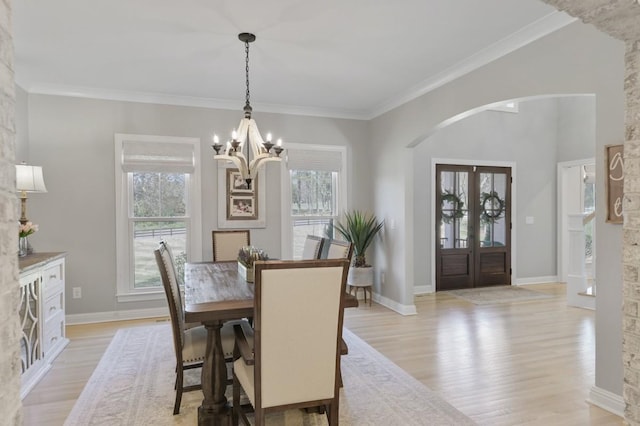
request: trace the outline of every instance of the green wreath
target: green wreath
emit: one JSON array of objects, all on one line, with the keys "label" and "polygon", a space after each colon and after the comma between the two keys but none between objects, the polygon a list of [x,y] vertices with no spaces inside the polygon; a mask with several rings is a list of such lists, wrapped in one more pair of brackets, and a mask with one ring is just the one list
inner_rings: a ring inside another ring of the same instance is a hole
[{"label": "green wreath", "polygon": [[[502,217],[505,211],[505,201],[502,199],[500,197],[496,191],[491,191],[489,192],[482,192],[480,200],[480,206],[482,210],[481,216],[481,220],[485,223],[494,223]],[[489,204],[487,207],[487,202]]]},{"label": "green wreath", "polygon": [[[464,202],[455,194],[451,192],[447,191],[441,194],[441,210],[442,220],[446,223],[451,223],[453,220],[463,218],[465,213],[463,212]],[[444,210],[444,206],[445,202],[451,203],[453,207],[450,212]]]}]

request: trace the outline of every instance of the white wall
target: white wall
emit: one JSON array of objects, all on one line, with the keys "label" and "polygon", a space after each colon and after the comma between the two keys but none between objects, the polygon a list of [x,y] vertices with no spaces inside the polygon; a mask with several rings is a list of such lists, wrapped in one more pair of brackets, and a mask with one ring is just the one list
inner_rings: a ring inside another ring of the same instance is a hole
[{"label": "white wall", "polygon": [[[235,111],[98,100],[33,94],[29,96],[28,111],[29,137],[27,152],[31,163],[43,166],[48,193],[32,195],[29,200],[29,216],[41,229],[29,239],[37,251],[67,251],[67,287],[82,287],[82,299],[72,299],[68,291],[67,314],[104,312],[161,307],[165,301],[117,303],[115,295],[116,263],[115,256],[114,133],[122,133],[196,137],[201,138],[202,168],[202,186],[203,248],[201,260],[212,259],[211,230],[217,228],[217,164],[213,158],[210,138],[214,130],[220,135],[236,127],[242,115],[241,111]],[[366,122],[290,115],[262,114],[258,111],[253,114],[263,132],[270,131],[290,142],[339,145],[348,147],[350,207],[370,208],[370,186],[367,177]],[[267,229],[252,229],[252,243],[265,249],[273,257],[280,256],[280,176],[278,167],[267,166]]]},{"label": "white wall", "polygon": [[[624,96],[622,83],[624,72],[624,44],[605,35],[589,26],[576,22],[458,79],[380,116],[371,121],[374,186],[374,203],[377,214],[388,221],[393,220],[399,225],[392,233],[385,229],[385,244],[377,246],[375,265],[386,271],[386,281],[381,290],[383,296],[397,301],[404,306],[413,305],[412,290],[414,283],[414,263],[418,261],[413,250],[413,220],[405,220],[414,210],[413,197],[401,190],[413,174],[410,147],[423,140],[442,122],[463,112],[488,104],[504,100],[556,94],[596,94],[596,161],[598,172],[597,193],[604,194],[602,166],[604,146],[608,144],[620,144],[624,139]],[[598,201],[597,282],[608,283],[598,294],[596,330],[597,339],[596,358],[596,386],[619,395],[622,393],[621,316],[620,312],[622,288],[621,265],[622,230],[620,226],[605,223],[605,202],[601,197]]]}]

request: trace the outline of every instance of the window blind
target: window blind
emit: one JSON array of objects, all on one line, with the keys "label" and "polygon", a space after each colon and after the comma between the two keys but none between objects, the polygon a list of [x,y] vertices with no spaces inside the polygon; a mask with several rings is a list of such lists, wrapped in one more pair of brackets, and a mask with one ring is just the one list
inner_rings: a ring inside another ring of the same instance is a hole
[{"label": "window blind", "polygon": [[168,142],[124,140],[122,146],[122,171],[129,172],[139,171],[148,172],[189,173],[195,173],[195,148],[193,143]]},{"label": "window blind", "polygon": [[340,172],[342,167],[342,152],[337,150],[316,150],[294,149],[287,149],[287,168],[290,170],[310,170],[323,171]]}]

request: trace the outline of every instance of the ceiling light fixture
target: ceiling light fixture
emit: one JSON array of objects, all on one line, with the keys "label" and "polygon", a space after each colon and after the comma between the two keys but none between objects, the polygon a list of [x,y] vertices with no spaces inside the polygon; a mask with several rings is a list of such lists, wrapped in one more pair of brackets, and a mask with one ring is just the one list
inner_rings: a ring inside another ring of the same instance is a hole
[{"label": "ceiling light fixture", "polygon": [[[267,161],[281,161],[280,155],[283,150],[281,138],[275,145],[271,142],[272,137],[269,132],[266,137],[266,142],[262,139],[255,121],[252,117],[252,108],[250,104],[249,75],[249,43],[255,41],[256,35],[248,33],[242,33],[237,36],[245,45],[246,58],[245,62],[246,90],[246,102],[244,108],[244,116],[237,129],[232,132],[231,140],[227,142],[225,149],[221,152],[223,146],[219,141],[218,136],[214,134],[212,147],[216,153],[214,159],[222,161],[231,161],[238,170],[250,190],[252,181],[256,178],[258,171]],[[244,153],[246,145],[246,156]]]}]

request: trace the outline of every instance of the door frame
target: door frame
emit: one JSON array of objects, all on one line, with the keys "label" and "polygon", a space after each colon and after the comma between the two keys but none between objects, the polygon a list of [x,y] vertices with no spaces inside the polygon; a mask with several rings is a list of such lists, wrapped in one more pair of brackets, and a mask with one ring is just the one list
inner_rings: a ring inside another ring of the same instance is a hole
[{"label": "door frame", "polygon": [[512,270],[511,281],[511,285],[517,285],[517,259],[516,255],[517,235],[516,209],[517,205],[516,191],[517,185],[516,163],[508,161],[490,161],[463,159],[441,158],[431,158],[431,175],[430,220],[431,224],[430,228],[431,266],[431,288],[434,293],[436,290],[436,245],[438,236],[435,231],[436,227],[436,205],[435,201],[436,187],[436,164],[475,166],[500,167],[507,167],[511,168],[511,222],[513,225],[511,231],[511,266]]},{"label": "door frame", "polygon": [[[586,165],[596,165],[596,159],[594,157],[590,158],[561,162],[558,162],[557,167],[557,270],[556,272],[558,281],[567,282],[568,272],[569,247],[568,244],[569,236],[568,226],[566,218],[568,214],[582,214],[582,207],[575,207],[579,204],[581,206],[583,202],[584,188],[580,184],[581,190],[577,192],[577,199],[574,198],[570,199],[566,194],[576,194],[575,188],[569,188],[570,183],[565,181],[570,169]],[[598,232],[596,227],[595,233]],[[579,186],[575,182],[574,185]]]}]

